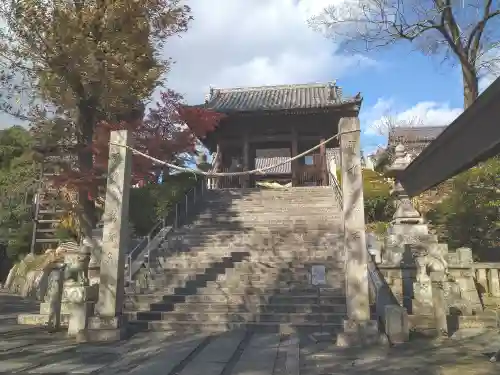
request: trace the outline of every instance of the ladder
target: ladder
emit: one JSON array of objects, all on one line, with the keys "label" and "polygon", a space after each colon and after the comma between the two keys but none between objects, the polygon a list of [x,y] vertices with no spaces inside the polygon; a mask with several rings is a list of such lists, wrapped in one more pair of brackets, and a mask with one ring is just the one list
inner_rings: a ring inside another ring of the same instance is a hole
[{"label": "ladder", "polygon": [[41,164],[37,192],[34,197],[33,206],[33,228],[31,244],[31,253],[35,254],[41,252],[58,245],[60,241],[57,237],[58,225],[62,220],[67,212],[69,212],[69,204],[62,195],[60,190],[53,184],[53,178],[57,175],[57,171],[44,160]]}]

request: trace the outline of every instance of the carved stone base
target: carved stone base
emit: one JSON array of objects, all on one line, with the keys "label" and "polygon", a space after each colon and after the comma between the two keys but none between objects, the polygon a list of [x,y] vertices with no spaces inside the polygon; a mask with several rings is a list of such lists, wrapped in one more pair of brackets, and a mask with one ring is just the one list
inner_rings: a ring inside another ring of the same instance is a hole
[{"label": "carved stone base", "polygon": [[[17,320],[18,324],[25,325],[29,325],[44,326],[49,325],[52,307],[50,302],[42,302],[40,305],[40,314],[19,314]],[[67,327],[68,325],[70,313],[70,304],[66,302],[61,303],[60,314],[60,325],[63,327]]]},{"label": "carved stone base", "polygon": [[[50,319],[50,314],[19,314],[17,318],[17,323],[21,325],[46,326],[49,325]],[[69,320],[69,314],[61,314],[61,321],[60,323],[61,327],[67,327]]]},{"label": "carved stone base", "polygon": [[128,336],[127,321],[126,316],[122,315],[121,316],[111,317],[90,317],[88,324],[88,329],[77,336],[77,342],[97,342],[118,341],[126,339]]},{"label": "carved stone base", "polygon": [[413,283],[414,298],[412,302],[412,314],[421,315],[433,314],[432,286],[430,279],[425,281]]},{"label": "carved stone base", "polygon": [[412,243],[416,240],[411,237],[427,236],[429,232],[427,224],[419,223],[414,223],[410,224],[397,222],[393,222],[391,226],[388,229],[388,234],[395,236],[403,236],[408,238],[407,242]]},{"label": "carved stone base", "polygon": [[95,302],[85,302],[82,304],[72,304],[69,308],[68,332],[68,336],[77,336],[80,332],[84,331],[87,327],[89,317],[92,316],[94,308]]},{"label": "carved stone base", "polygon": [[344,320],[343,325],[344,331],[338,334],[337,337],[336,345],[340,347],[362,347],[380,344],[386,342],[385,336],[381,335],[378,328],[378,322],[374,320],[364,321],[358,322],[350,320]]}]

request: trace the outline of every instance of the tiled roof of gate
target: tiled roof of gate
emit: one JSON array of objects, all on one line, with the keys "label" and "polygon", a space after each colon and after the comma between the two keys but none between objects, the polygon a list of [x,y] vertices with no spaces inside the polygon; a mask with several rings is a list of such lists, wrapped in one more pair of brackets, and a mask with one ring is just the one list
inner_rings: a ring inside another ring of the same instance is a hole
[{"label": "tiled roof of gate", "polygon": [[389,136],[389,144],[403,143],[408,142],[429,142],[437,138],[447,126],[417,126],[413,127],[396,127],[390,131]]},{"label": "tiled roof of gate", "polygon": [[238,112],[272,110],[311,109],[329,108],[351,103],[355,104],[361,102],[361,95],[351,98],[343,96],[341,88],[332,83],[315,83],[311,84],[302,84],[238,88],[226,89],[211,89],[210,95],[204,107],[220,112]]}]

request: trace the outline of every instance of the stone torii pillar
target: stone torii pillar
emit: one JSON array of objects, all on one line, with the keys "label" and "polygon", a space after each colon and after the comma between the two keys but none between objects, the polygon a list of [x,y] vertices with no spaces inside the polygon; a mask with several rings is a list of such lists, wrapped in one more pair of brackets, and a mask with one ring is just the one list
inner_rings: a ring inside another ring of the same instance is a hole
[{"label": "stone torii pillar", "polygon": [[370,313],[368,279],[368,251],[366,242],[362,172],[361,164],[360,129],[359,117],[343,117],[339,123],[341,161],[344,228],[344,239],[346,290],[346,296],[348,320],[344,321],[344,331],[337,336],[337,346],[355,346],[371,344],[379,340],[378,326],[377,321],[371,320]]},{"label": "stone torii pillar", "polygon": [[99,294],[97,303],[95,307],[95,316],[89,319],[88,329],[84,339],[88,341],[111,341],[124,339],[126,332],[126,319],[122,313],[124,300],[124,279],[125,257],[130,235],[128,223],[129,197],[131,181],[131,151],[126,147],[130,145],[129,133],[125,130],[111,132],[110,142],[107,185],[105,203],[102,243],[102,250],[99,279]]}]

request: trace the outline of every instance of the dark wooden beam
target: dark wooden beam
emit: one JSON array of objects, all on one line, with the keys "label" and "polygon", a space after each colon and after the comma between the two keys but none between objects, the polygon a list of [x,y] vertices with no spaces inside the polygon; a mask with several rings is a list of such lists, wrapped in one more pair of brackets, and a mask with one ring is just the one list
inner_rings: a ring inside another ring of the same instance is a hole
[{"label": "dark wooden beam", "polygon": [[[244,129],[243,140],[243,170],[246,171],[250,170],[249,166],[250,156],[249,144],[248,133],[248,129]],[[241,178],[243,186],[247,188],[250,187],[250,180],[249,176],[242,176]]]},{"label": "dark wooden beam", "polygon": [[[320,147],[320,159],[321,177],[323,187],[328,185],[328,177],[326,161],[326,146],[327,145],[323,144]],[[327,140],[325,138],[321,138],[320,142],[322,143]]]},{"label": "dark wooden beam", "polygon": [[[292,126],[291,133],[291,157],[295,157],[298,153],[298,137],[297,130],[295,126]],[[292,176],[292,186],[298,186],[298,174],[299,164],[298,160],[294,160],[291,162]]]},{"label": "dark wooden beam", "polygon": [[[216,153],[217,159],[215,160],[215,164],[214,166],[215,172],[221,172],[222,162],[222,156],[223,158],[222,152],[222,148],[219,143],[218,145],[217,143],[216,149]],[[216,188],[220,188],[222,187],[221,184],[222,182],[220,177],[217,177],[216,180]]]},{"label": "dark wooden beam", "polygon": [[500,153],[500,128],[499,124],[500,112],[500,77],[484,91],[469,108],[453,122],[432,142],[422,152],[399,176],[401,182],[410,196],[415,196],[466,170],[487,159]]},{"label": "dark wooden beam", "polygon": [[[272,135],[252,136],[248,136],[249,143],[268,142],[274,142],[272,141],[281,142],[292,142],[294,137],[290,134],[286,134],[288,135],[282,134],[284,135]],[[319,144],[322,135],[315,136],[307,135],[298,135],[297,137],[299,141],[317,141]],[[220,143],[230,145],[242,145],[242,138],[230,138],[228,139],[221,139]]]}]

